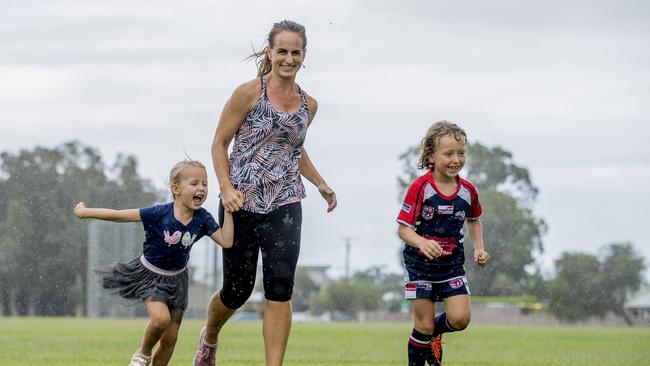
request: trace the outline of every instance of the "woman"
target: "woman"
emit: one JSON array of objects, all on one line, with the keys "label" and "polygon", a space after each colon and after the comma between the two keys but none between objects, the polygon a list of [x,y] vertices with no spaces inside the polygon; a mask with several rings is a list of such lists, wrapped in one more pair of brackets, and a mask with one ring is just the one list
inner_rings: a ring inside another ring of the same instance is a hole
[{"label": "woman", "polygon": [[[316,186],[328,205],[327,212],[333,211],[337,203],[335,194],[315,168],[303,146],[305,134],[317,111],[317,102],[303,91],[294,80],[304,61],[307,41],[304,26],[285,20],[274,25],[268,36],[268,44],[262,51],[251,56],[258,59],[258,77],[239,86],[225,105],[215,135],[212,148],[213,161],[220,187],[223,206],[229,212],[233,212],[235,231],[233,247],[224,252],[224,283],[222,289],[213,295],[208,306],[207,322],[202,331],[193,365],[214,365],[219,331],[235,310],[243,305],[253,291],[258,256],[261,249],[263,260],[263,279],[266,302],[263,323],[266,365],[282,365],[291,325],[291,297],[300,245],[301,215],[301,200],[305,194],[300,174]],[[235,141],[229,161],[227,149],[234,136]]]}]

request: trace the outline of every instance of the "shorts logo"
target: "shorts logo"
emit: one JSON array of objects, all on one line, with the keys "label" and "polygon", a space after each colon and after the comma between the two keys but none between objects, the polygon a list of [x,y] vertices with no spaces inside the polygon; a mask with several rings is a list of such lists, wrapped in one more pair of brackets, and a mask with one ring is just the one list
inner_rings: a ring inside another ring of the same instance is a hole
[{"label": "shorts logo", "polygon": [[441,214],[445,215],[446,214],[453,214],[454,208],[454,206],[452,205],[439,205],[437,209],[438,213]]},{"label": "shorts logo", "polygon": [[425,204],[422,209],[422,215],[423,219],[427,220],[431,220],[433,217],[435,213],[435,208],[430,206],[426,206]]},{"label": "shorts logo", "polygon": [[455,213],[454,218],[461,221],[465,220],[465,212],[463,211],[459,211]]},{"label": "shorts logo", "polygon": [[403,203],[401,210],[407,213],[410,213],[411,209],[411,206],[405,203]]},{"label": "shorts logo", "polygon": [[417,289],[417,284],[415,283],[408,283],[406,284],[405,285],[405,298],[408,299],[412,299],[416,297]]},{"label": "shorts logo", "polygon": [[462,287],[464,284],[464,282],[462,278],[457,278],[449,281],[448,283],[452,289],[456,289]]}]

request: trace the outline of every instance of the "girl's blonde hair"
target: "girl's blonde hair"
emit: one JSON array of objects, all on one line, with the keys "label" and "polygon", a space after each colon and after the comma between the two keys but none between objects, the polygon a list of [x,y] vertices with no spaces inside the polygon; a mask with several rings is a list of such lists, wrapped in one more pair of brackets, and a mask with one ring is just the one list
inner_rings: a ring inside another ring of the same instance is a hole
[{"label": "girl's blonde hair", "polygon": [[173,200],[175,200],[175,196],[173,192],[172,187],[180,182],[183,177],[182,174],[183,170],[188,167],[193,167],[200,168],[207,171],[204,165],[200,162],[195,160],[189,159],[185,159],[175,164],[172,168],[170,172],[168,184],[171,194]]},{"label": "girl's blonde hair", "polygon": [[420,170],[425,168],[430,170],[433,168],[433,164],[427,158],[437,150],[439,139],[444,136],[449,135],[453,136],[458,141],[464,140],[465,145],[468,143],[467,135],[463,129],[457,125],[448,121],[442,120],[444,121],[435,122],[428,130],[420,145],[420,152],[417,166]]},{"label": "girl's blonde hair", "polygon": [[249,59],[254,59],[258,69],[257,77],[258,77],[268,74],[271,70],[272,66],[270,58],[268,56],[268,51],[274,47],[274,37],[279,33],[283,31],[288,31],[296,33],[303,39],[303,50],[306,50],[307,40],[304,26],[293,21],[288,20],[284,20],[274,24],[268,35],[266,42],[267,45],[260,51],[255,52],[246,58]]}]

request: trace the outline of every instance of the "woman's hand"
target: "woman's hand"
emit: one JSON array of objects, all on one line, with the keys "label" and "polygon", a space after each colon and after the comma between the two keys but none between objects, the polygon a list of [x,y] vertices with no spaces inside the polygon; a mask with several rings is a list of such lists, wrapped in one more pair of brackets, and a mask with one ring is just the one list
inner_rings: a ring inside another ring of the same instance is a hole
[{"label": "woman's hand", "polygon": [[235,212],[239,210],[243,207],[244,199],[243,193],[231,187],[231,188],[226,189],[221,192],[221,199],[225,210],[229,212]]},{"label": "woman's hand", "polygon": [[327,212],[330,212],[335,209],[337,205],[337,201],[335,192],[325,183],[322,183],[317,186],[318,190],[321,195],[326,201],[328,205]]}]

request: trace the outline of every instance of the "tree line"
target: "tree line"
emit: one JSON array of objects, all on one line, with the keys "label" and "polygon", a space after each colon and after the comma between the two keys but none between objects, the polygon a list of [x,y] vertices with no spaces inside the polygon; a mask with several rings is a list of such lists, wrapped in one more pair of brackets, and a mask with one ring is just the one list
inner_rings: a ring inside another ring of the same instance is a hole
[{"label": "tree line", "polygon": [[71,141],[54,148],[37,147],[31,150],[23,149],[16,153],[2,152],[0,158],[0,306],[3,315],[73,315],[84,314],[87,258],[87,223],[75,219],[72,213],[73,205],[81,199],[99,207],[123,208],[147,206],[161,199],[161,193],[147,180],[138,175],[136,157],[119,154],[112,165],[107,165],[96,150],[77,141]]}]

